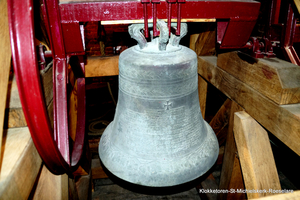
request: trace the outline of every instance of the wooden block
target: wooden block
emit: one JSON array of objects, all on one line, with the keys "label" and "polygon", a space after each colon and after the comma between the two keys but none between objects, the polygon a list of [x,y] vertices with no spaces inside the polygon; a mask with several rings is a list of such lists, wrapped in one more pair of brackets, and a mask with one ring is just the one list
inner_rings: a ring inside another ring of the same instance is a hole
[{"label": "wooden block", "polygon": [[53,99],[53,69],[52,65],[49,65],[48,67],[43,70],[40,71],[42,87],[43,89],[45,100],[45,104],[48,106]]},{"label": "wooden block", "polygon": [[236,78],[245,83],[267,97],[271,99],[278,104],[289,104],[300,103],[300,70],[299,66],[293,64],[276,58],[270,58],[256,59],[249,56],[240,52],[228,52],[230,53],[219,54],[217,62],[217,66],[221,68]]},{"label": "wooden block", "polygon": [[4,128],[6,128],[23,127],[27,126],[27,122],[26,122],[24,114],[22,108],[9,108],[7,109],[6,110],[6,114]]},{"label": "wooden block", "polygon": [[[4,125],[5,128],[22,127],[28,126],[27,125],[26,120],[23,112],[16,81],[14,74],[11,74],[8,89],[6,108],[6,113]],[[45,102],[47,107],[48,115],[48,116],[53,127],[53,91],[52,70],[52,66],[50,66],[50,67],[43,70],[41,70],[41,75],[42,87],[44,92]]]},{"label": "wooden block", "polygon": [[45,165],[43,165],[40,176],[39,176],[37,184],[35,191],[33,191],[33,194],[32,199],[35,200],[41,200],[39,199],[48,200],[67,200],[69,199],[68,178],[67,174],[61,175],[55,175],[50,172]]},{"label": "wooden block", "polygon": [[118,75],[119,73],[118,66],[119,56],[108,56],[106,57],[88,57],[87,59],[87,63],[85,66],[85,77],[94,77],[107,76],[111,76]]},{"label": "wooden block", "polygon": [[68,179],[69,191],[69,199],[72,200],[79,200],[78,193],[75,180],[74,178],[70,178]]},{"label": "wooden block", "polygon": [[200,191],[199,194],[200,198],[203,200],[207,199],[208,200],[216,200],[217,198],[217,193],[203,193],[202,194],[201,189],[207,189],[216,190],[218,189],[218,185],[213,175],[211,174],[209,174],[207,178],[203,181],[201,183],[199,187],[198,185],[197,189]]},{"label": "wooden block", "polygon": [[9,76],[10,71],[11,53],[10,42],[9,31],[8,20],[7,5],[7,1],[5,0],[0,0],[0,53],[0,104],[0,161],[1,159],[1,154],[2,156],[1,149],[3,133],[3,128],[5,113],[5,109],[7,92]]},{"label": "wooden block", "polygon": [[196,49],[196,43],[198,39],[199,35],[200,34],[193,34],[191,35],[190,36],[190,41],[189,48],[193,50],[194,52]]},{"label": "wooden block", "polygon": [[6,133],[5,131],[4,144],[2,147],[3,153],[3,158],[1,166],[0,181],[0,199],[14,199],[19,200],[28,198],[33,187],[37,176],[40,170],[41,165],[42,161],[32,141],[28,128],[24,127],[25,128],[14,128],[8,129]]},{"label": "wooden block", "polygon": [[[258,198],[255,200],[296,200],[300,199],[300,191],[295,191],[295,192],[283,194],[278,194],[270,196]],[[278,192],[280,192],[279,190]]]},{"label": "wooden block", "polygon": [[13,74],[11,74],[9,80],[7,96],[6,108],[22,108],[21,102],[20,99],[17,85],[15,75]]},{"label": "wooden block", "polygon": [[205,23],[205,25],[203,25],[203,29],[201,33],[199,35],[195,44],[195,51],[198,56],[206,56],[215,55],[216,51],[215,52],[216,38],[216,23]]},{"label": "wooden block", "polygon": [[92,173],[92,179],[95,179],[108,178],[108,177],[105,172],[104,172],[102,167],[100,163],[100,159],[92,159],[92,165],[91,163]]},{"label": "wooden block", "polygon": [[233,130],[241,166],[244,180],[245,186],[247,190],[266,190],[266,192],[257,193],[255,192],[247,192],[247,198],[256,198],[264,196],[272,195],[272,193],[268,193],[269,189],[276,190],[280,190],[281,188],[277,171],[269,139],[268,134],[253,118],[244,111],[236,112],[234,118],[234,125]]},{"label": "wooden block", "polygon": [[294,0],[294,2],[297,8],[299,14],[300,12],[300,0]]},{"label": "wooden block", "polygon": [[[222,169],[221,172],[219,189],[229,190],[232,189],[244,189],[244,184],[241,169],[239,160],[237,156],[237,151],[236,144],[234,139],[233,130],[234,118],[234,114],[235,112],[243,110],[236,102],[232,101],[231,104],[229,123],[228,132],[225,147],[223,159]],[[218,199],[229,199],[227,200],[234,199],[232,200],[241,199],[245,199],[245,194],[241,193],[219,193],[218,195]]]},{"label": "wooden block", "polygon": [[295,152],[300,156],[300,134],[299,136],[300,128],[300,104],[282,105],[282,107],[249,86],[218,67],[216,65],[217,58],[212,56],[207,57],[198,57],[198,73],[222,92],[231,99],[235,101],[245,109],[245,111],[273,134]]},{"label": "wooden block", "polygon": [[225,146],[220,146],[219,149],[219,153],[216,163],[216,165],[219,165],[223,163],[224,152],[225,150]]},{"label": "wooden block", "polygon": [[198,76],[198,89],[199,99],[200,107],[203,119],[205,119],[206,106],[207,92],[207,86],[208,86],[206,81],[200,76]]},{"label": "wooden block", "polygon": [[83,176],[80,177],[76,182],[76,186],[78,194],[78,196],[79,200],[90,200],[91,198],[92,185],[91,172],[90,174]]},{"label": "wooden block", "polygon": [[[229,121],[231,104],[232,104],[230,99],[227,99],[210,122],[209,124],[213,129],[218,139],[219,145],[221,146],[225,141],[227,133],[227,130],[225,127],[227,126]],[[226,131],[222,131],[225,129]]]}]

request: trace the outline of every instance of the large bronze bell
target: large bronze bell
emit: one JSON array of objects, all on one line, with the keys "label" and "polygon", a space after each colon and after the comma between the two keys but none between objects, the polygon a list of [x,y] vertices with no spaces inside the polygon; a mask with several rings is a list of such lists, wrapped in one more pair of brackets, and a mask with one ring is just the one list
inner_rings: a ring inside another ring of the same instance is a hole
[{"label": "large bronze bell", "polygon": [[169,31],[165,22],[158,21],[158,27],[160,31],[160,36],[147,43],[140,31],[144,25],[136,24],[129,27],[130,36],[137,40],[139,44],[122,52],[119,58],[119,97],[114,119],[105,130],[100,141],[99,148],[100,159],[106,168],[114,175],[129,182],[140,185],[157,187],[172,186],[191,181],[199,177],[209,170],[217,159],[219,147],[216,137],[211,127],[203,120],[199,105],[198,92],[197,55],[190,49],[178,44],[187,31],[187,24],[181,24],[181,36],[171,35],[169,40]]}]

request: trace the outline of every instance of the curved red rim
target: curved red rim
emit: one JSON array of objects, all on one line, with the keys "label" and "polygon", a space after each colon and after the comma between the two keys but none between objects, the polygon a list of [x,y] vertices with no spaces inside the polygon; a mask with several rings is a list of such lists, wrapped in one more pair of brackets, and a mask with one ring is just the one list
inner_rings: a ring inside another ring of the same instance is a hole
[{"label": "curved red rim", "polygon": [[[85,123],[85,81],[81,79],[78,82],[78,104],[84,107],[78,111],[78,120],[82,120],[77,125],[75,143],[70,160],[69,147],[69,136],[67,127],[60,125],[66,122],[60,118],[66,118],[66,116],[59,116],[59,114],[64,113],[67,115],[67,102],[61,105],[61,100],[54,101],[54,106],[56,111],[54,114],[54,131],[51,127],[48,117],[41,85],[40,74],[35,50],[34,39],[34,23],[33,4],[31,0],[8,0],[8,9],[12,58],[14,69],[24,114],[34,143],[41,157],[51,172],[57,174],[69,173],[75,170],[82,155],[84,141]],[[54,91],[56,99],[61,93],[66,94],[66,80],[63,81],[63,87],[59,87],[60,82],[58,78],[67,79],[59,70],[66,70],[67,65],[66,60],[54,59]],[[58,145],[60,139],[62,145]],[[67,152],[67,154],[62,154],[62,152]],[[57,113],[57,110],[62,111]]]}]

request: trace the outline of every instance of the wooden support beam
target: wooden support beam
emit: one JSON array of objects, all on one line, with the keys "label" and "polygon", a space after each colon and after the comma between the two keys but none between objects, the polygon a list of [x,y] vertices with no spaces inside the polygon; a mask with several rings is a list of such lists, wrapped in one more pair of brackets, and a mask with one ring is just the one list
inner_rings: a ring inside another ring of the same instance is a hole
[{"label": "wooden support beam", "polygon": [[41,172],[41,173],[38,179],[37,185],[32,198],[34,200],[41,200],[39,199],[48,200],[68,200],[69,198],[68,178],[68,174],[60,175],[55,175],[50,172],[45,165],[44,167],[43,165]]},{"label": "wooden support beam", "polygon": [[245,54],[240,52],[231,52],[218,55],[217,66],[227,72],[231,75],[254,89],[275,102],[280,105],[285,104],[289,104],[300,103],[300,67],[291,63],[281,60],[277,58],[268,58],[256,59]]},{"label": "wooden support beam", "polygon": [[10,40],[9,33],[8,19],[7,6],[7,1],[5,0],[0,0],[0,53],[0,104],[0,161],[1,159],[1,149],[3,134],[3,128],[5,113],[5,109],[7,92],[9,77],[10,70],[11,56]]},{"label": "wooden support beam", "polygon": [[28,199],[31,191],[35,183],[37,177],[40,170],[42,161],[34,145],[27,127],[21,128],[14,128],[8,129],[6,133],[5,131],[4,144],[2,148],[3,152],[3,156],[2,163],[0,163],[1,170],[0,177],[0,199],[14,199],[19,200],[24,199]]},{"label": "wooden support beam", "polygon": [[195,44],[195,51],[198,56],[208,56],[215,55],[216,51],[215,49],[216,43],[216,23],[205,23],[205,25],[203,25],[201,32],[200,32]]},{"label": "wooden support beam", "polygon": [[211,174],[209,174],[205,180],[200,183],[200,186],[196,187],[199,191],[199,195],[201,199],[202,200],[217,200],[217,193],[215,193],[201,192],[201,189],[205,190],[209,189],[213,190],[217,190],[218,189],[218,185],[213,175]]},{"label": "wooden support beam", "polygon": [[297,8],[299,14],[300,12],[300,0],[294,0],[294,2]]},{"label": "wooden support beam", "polygon": [[92,173],[92,179],[95,179],[108,178],[108,177],[104,171],[100,163],[100,159],[92,159],[92,165],[91,163]]},{"label": "wooden support beam", "polygon": [[234,125],[233,130],[241,166],[246,190],[248,191],[253,190],[261,190],[266,192],[247,192],[248,199],[271,195],[273,193],[269,193],[269,189],[274,190],[280,190],[281,188],[277,171],[269,139],[268,134],[250,115],[243,111],[239,112],[236,112],[234,118]]},{"label": "wooden support beam", "polygon": [[93,198],[91,198],[92,186],[92,181],[91,170],[89,175],[81,176],[76,182],[76,186],[78,194],[78,196],[79,200],[89,200]]},{"label": "wooden support beam", "polygon": [[[270,196],[258,198],[255,200],[296,200],[300,199],[300,191],[295,191],[291,193],[282,194],[278,194]],[[280,192],[279,190],[278,192]]]},{"label": "wooden support beam", "polygon": [[[234,118],[234,114],[235,112],[243,110],[238,104],[233,101],[232,100],[231,105],[229,123],[228,132],[225,146],[225,150],[223,159],[223,163],[221,172],[219,189],[222,189],[230,191],[230,189],[244,189],[244,184],[241,169],[239,160],[237,156],[237,151],[236,144],[234,139],[233,130]],[[241,199],[245,199],[245,196],[246,197],[244,193],[219,193],[218,195],[218,199],[236,200]]]},{"label": "wooden support beam", "polygon": [[279,139],[300,156],[300,134],[299,136],[300,128],[300,104],[282,105],[278,105],[268,98],[223,70],[216,66],[217,58],[213,56],[209,56],[205,57],[198,57],[198,73],[227,96],[236,102],[244,108],[246,112],[250,115]]},{"label": "wooden support beam", "polygon": [[[225,128],[228,124],[229,121],[231,104],[232,104],[230,99],[227,99],[210,122],[209,124],[213,129],[218,139],[219,145],[221,146],[225,141],[227,133],[228,130]],[[225,131],[223,131],[224,129]]]},{"label": "wooden support beam", "polygon": [[119,58],[119,56],[108,56],[106,57],[89,57],[87,58],[87,62],[85,66],[85,77],[91,77],[110,76],[114,76],[119,74],[118,64]]}]

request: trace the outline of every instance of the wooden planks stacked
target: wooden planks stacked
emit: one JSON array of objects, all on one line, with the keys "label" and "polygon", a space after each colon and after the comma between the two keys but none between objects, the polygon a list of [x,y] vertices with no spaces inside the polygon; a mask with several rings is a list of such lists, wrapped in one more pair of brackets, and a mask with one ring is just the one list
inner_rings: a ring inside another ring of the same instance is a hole
[{"label": "wooden planks stacked", "polygon": [[[9,83],[6,107],[6,129],[4,130],[3,151],[3,155],[2,164],[0,161],[0,199],[26,199],[30,198],[35,199],[68,199],[68,176],[64,175],[60,176],[54,175],[44,166],[31,138],[22,109],[15,78],[12,75]],[[51,121],[53,121],[52,114],[53,106],[52,102],[53,97],[52,88],[52,66],[40,72],[45,98],[45,100]]]},{"label": "wooden planks stacked", "polygon": [[269,58],[257,59],[253,58],[248,55],[244,54],[240,52],[231,52],[218,55],[217,66],[230,74],[242,82],[246,84],[273,101],[277,104],[281,105],[286,104],[291,104],[300,103],[300,70],[299,66],[293,64],[277,58],[267,59]]},{"label": "wooden planks stacked", "polygon": [[[299,145],[300,139],[300,109],[299,98],[300,78],[299,67],[278,59],[254,59],[238,52],[231,52],[217,56],[198,57],[198,72],[200,76],[213,85],[226,95],[232,100],[231,113],[229,119],[229,125],[223,161],[220,184],[219,189],[243,189],[244,187],[249,190],[258,189],[267,189],[280,190],[280,186],[277,172],[267,133],[261,126],[262,125],[300,156],[300,149]],[[243,199],[242,193],[236,194],[226,193],[228,194],[219,194],[219,199]],[[269,193],[247,193],[247,198],[254,198],[261,197],[265,195],[272,195]],[[241,110],[246,110],[242,112],[236,112]]]},{"label": "wooden planks stacked", "polygon": [[3,148],[3,157],[1,165],[0,182],[0,199],[27,199],[29,196],[39,173],[42,161],[32,141],[29,131],[27,127],[23,127],[19,128],[12,128],[5,131],[4,143]]},{"label": "wooden planks stacked", "polygon": [[[235,77],[217,66],[217,57],[213,56],[206,57],[198,57],[198,73],[205,79],[212,84],[230,98],[239,104],[251,116],[267,129],[300,156],[300,148],[299,144],[300,140],[300,104],[279,105],[272,100],[251,87],[248,83],[245,83]],[[293,96],[294,94],[289,95]]]}]

